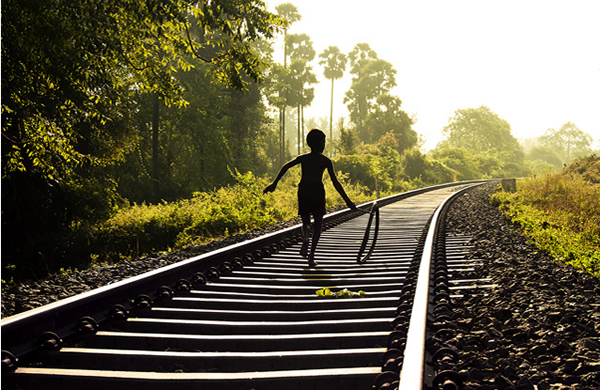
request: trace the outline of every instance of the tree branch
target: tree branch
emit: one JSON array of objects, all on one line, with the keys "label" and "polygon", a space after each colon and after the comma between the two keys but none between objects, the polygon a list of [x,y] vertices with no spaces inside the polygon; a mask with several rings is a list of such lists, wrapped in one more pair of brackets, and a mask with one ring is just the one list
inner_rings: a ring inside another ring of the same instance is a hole
[{"label": "tree branch", "polygon": [[184,23],[186,31],[186,33],[190,46],[192,52],[196,57],[205,62],[210,63],[211,63],[213,59],[207,59],[203,57],[199,54],[196,51],[194,46],[193,41],[191,38],[189,29],[187,25],[187,23]]}]

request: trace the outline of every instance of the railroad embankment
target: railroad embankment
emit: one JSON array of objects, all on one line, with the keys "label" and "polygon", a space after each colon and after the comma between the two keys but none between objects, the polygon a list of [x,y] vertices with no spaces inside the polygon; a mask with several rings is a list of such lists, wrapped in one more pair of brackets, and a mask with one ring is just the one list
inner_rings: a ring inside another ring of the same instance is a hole
[{"label": "railroad embankment", "polygon": [[600,388],[600,281],[587,273],[564,263],[555,261],[549,253],[536,247],[527,236],[525,229],[513,223],[487,201],[495,189],[494,185],[484,189],[472,191],[455,201],[448,217],[448,227],[452,232],[471,235],[474,248],[469,257],[481,260],[482,266],[473,271],[472,278],[492,278],[497,286],[485,296],[471,294],[468,289],[459,293],[465,296],[454,303],[458,322],[455,336],[451,343],[459,352],[465,389],[498,389],[579,390]]},{"label": "railroad embankment", "polygon": [[582,270],[600,279],[600,157],[594,155],[577,160],[559,173],[518,180],[516,191],[512,192],[498,191],[491,196],[492,204],[500,208],[507,217],[522,228],[525,235],[540,249],[545,251],[558,261]]}]

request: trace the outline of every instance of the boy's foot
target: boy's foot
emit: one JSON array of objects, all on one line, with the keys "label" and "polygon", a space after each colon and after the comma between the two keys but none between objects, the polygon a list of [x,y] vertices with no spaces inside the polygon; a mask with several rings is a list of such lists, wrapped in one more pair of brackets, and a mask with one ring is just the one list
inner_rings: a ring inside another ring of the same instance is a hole
[{"label": "boy's foot", "polygon": [[308,261],[309,267],[316,267],[318,265],[316,261],[311,256]]},{"label": "boy's foot", "polygon": [[308,256],[308,250],[309,242],[308,240],[304,240],[302,246],[300,250],[300,255],[303,257],[307,258]]}]

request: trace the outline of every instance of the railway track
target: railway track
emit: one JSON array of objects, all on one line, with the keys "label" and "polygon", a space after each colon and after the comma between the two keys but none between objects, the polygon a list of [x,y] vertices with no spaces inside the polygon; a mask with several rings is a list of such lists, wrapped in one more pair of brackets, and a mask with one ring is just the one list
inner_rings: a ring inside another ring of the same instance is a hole
[{"label": "railway track", "polygon": [[[461,273],[473,266],[462,259],[468,237],[449,237],[443,231],[443,210],[455,193],[477,183],[465,183],[413,191],[378,201],[380,217],[376,244],[365,263],[356,262],[370,215],[346,211],[327,216],[317,252],[318,267],[310,269],[300,254],[300,226],[191,259],[3,320],[2,325],[2,386],[22,389],[135,389],[140,388],[249,389],[391,389],[460,388],[460,376],[452,369],[458,356],[443,345],[452,328],[453,317],[451,300],[454,289],[483,288],[492,281],[461,279]],[[316,294],[325,289],[334,292],[346,290],[346,297],[324,297]]]}]

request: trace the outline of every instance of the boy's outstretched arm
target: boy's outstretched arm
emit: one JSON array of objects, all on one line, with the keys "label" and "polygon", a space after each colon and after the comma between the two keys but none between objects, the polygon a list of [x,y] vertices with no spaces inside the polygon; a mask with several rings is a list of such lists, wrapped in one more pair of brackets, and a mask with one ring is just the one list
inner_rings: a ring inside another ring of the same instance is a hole
[{"label": "boy's outstretched arm", "polygon": [[357,209],[355,205],[349,198],[345,192],[341,184],[338,180],[335,174],[331,160],[328,161],[327,169],[330,177],[334,186],[334,187],[342,197],[347,205],[350,209],[355,210]]},{"label": "boy's outstretched arm", "polygon": [[263,190],[263,194],[265,194],[269,192],[273,192],[275,190],[278,183],[281,178],[287,171],[290,168],[300,163],[300,159],[296,158],[283,165],[279,173],[274,181],[268,186]]}]

